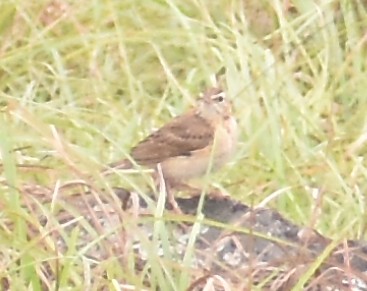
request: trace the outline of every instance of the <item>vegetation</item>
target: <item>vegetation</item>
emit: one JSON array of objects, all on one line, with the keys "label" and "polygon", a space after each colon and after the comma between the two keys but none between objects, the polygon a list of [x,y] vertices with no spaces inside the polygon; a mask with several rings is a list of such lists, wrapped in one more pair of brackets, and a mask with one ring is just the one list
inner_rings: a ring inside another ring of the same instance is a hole
[{"label": "vegetation", "polygon": [[[212,76],[225,67],[223,78],[240,126],[240,139],[237,154],[231,163],[210,178],[211,185],[225,190],[235,198],[253,206],[261,205],[276,208],[289,219],[334,239],[365,239],[366,178],[367,104],[367,4],[361,0],[309,0],[217,1],[195,0],[189,1],[167,0],[46,1],[2,0],[0,6],[0,146],[2,166],[0,179],[0,278],[7,278],[12,290],[40,290],[43,286],[56,287],[52,277],[47,278],[44,262],[61,269],[58,287],[77,286],[91,278],[100,282],[85,289],[106,286],[118,288],[113,278],[121,278],[130,285],[142,286],[141,275],[133,273],[134,265],[125,266],[111,256],[94,268],[89,267],[80,250],[77,231],[63,237],[69,250],[60,254],[49,239],[54,230],[62,232],[66,226],[52,219],[52,214],[61,212],[63,205],[53,205],[59,198],[59,186],[71,180],[92,179],[95,187],[108,188],[118,185],[143,193],[153,184],[149,175],[119,174],[105,179],[98,172],[107,163],[126,157],[131,146],[154,129],[192,105],[199,93],[212,84]],[[47,189],[51,192],[52,204],[38,205],[37,211],[26,206],[27,189]],[[158,290],[183,290],[188,286],[172,272],[171,281]],[[91,244],[104,239],[90,228]],[[43,226],[39,220],[40,215],[46,216],[50,221]],[[158,263],[152,268],[159,273]],[[76,218],[80,209],[73,212]]]}]

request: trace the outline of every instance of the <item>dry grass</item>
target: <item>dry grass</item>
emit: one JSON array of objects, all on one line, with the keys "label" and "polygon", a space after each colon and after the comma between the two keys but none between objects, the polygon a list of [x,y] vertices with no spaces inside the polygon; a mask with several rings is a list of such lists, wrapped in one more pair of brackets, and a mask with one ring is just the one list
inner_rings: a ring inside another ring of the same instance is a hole
[{"label": "dry grass", "polygon": [[[229,192],[237,199],[251,205],[265,204],[277,209],[291,220],[318,230],[323,234],[338,241],[344,238],[365,239],[366,141],[366,73],[367,9],[364,1],[261,1],[178,1],[174,0],[156,1],[42,1],[7,0],[0,3],[0,150],[2,159],[0,202],[0,277],[11,279],[11,288],[41,290],[42,286],[55,287],[54,278],[45,276],[44,261],[60,271],[58,285],[60,289],[85,283],[85,288],[117,288],[113,279],[120,278],[128,285],[143,286],[144,275],[134,274],[135,258],[124,249],[124,265],[116,256],[116,250],[96,268],[76,246],[80,244],[78,230],[66,235],[65,226],[52,217],[61,211],[71,211],[63,201],[70,193],[61,191],[59,187],[69,180],[85,179],[97,189],[120,185],[144,194],[151,183],[149,175],[123,174],[107,180],[97,174],[102,165],[126,156],[131,145],[171,117],[180,113],[193,103],[197,94],[210,84],[210,77],[222,67],[227,68],[224,77],[229,94],[233,100],[241,129],[239,149],[233,162],[211,178],[212,184]],[[151,285],[163,290],[184,290],[190,283],[176,266],[166,270],[154,263],[157,258],[151,254],[155,276]],[[45,186],[54,203],[38,205],[37,211],[26,207],[26,184]],[[55,229],[63,234],[69,249],[61,255],[53,244],[51,234]],[[87,248],[102,240],[98,229],[84,225],[92,238]],[[83,217],[83,212],[75,206],[72,217]],[[45,215],[52,224],[41,225],[40,215]],[[168,231],[164,226],[156,226],[161,237]],[[117,197],[111,192],[106,199],[113,204]],[[108,208],[101,211],[108,217]]]}]

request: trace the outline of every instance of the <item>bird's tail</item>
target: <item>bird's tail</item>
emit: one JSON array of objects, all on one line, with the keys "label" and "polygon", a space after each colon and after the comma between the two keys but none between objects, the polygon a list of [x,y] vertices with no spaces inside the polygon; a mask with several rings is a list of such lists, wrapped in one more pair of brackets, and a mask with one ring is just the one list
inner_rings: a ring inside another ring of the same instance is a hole
[{"label": "bird's tail", "polygon": [[117,170],[131,169],[133,166],[132,162],[130,160],[126,159],[123,160],[109,164],[108,166],[101,170],[101,174],[105,176],[109,175],[113,173]]}]

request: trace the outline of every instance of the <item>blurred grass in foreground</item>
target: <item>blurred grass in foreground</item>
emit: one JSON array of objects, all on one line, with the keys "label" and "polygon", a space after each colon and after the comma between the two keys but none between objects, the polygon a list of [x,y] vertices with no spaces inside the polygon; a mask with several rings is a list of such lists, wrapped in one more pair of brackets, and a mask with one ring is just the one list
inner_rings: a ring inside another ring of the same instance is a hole
[{"label": "blurred grass in foreground", "polygon": [[[53,259],[56,255],[30,239],[26,223],[36,219],[21,207],[22,185],[31,183],[52,187],[57,184],[91,174],[97,177],[97,184],[104,187],[118,184],[142,191],[151,181],[136,175],[120,176],[111,181],[102,180],[97,173],[103,165],[124,157],[132,145],[161,124],[188,108],[203,89],[211,85],[210,76],[222,67],[226,68],[225,79],[241,129],[239,149],[234,161],[212,177],[213,184],[226,190],[237,199],[254,206],[260,203],[276,208],[288,218],[303,225],[314,227],[325,235],[338,239],[345,237],[365,239],[366,144],[367,124],[366,116],[367,108],[366,56],[367,8],[362,1],[292,1],[292,6],[286,1],[174,1],[43,1],[7,0],[0,3],[0,148],[3,167],[2,172],[0,246],[2,261],[1,274],[15,276],[11,287],[20,290],[31,283],[34,290],[40,288],[40,262]],[[82,281],[83,260],[71,248],[69,255],[73,260],[63,265],[61,288]],[[128,272],[112,259],[102,264],[98,271],[114,277]],[[67,239],[70,245],[76,244],[77,234]],[[141,283],[133,274],[129,274],[130,282]],[[5,226],[9,221],[17,227],[11,230]],[[168,284],[159,290],[169,290],[173,286]],[[16,167],[19,163],[34,167]]]}]

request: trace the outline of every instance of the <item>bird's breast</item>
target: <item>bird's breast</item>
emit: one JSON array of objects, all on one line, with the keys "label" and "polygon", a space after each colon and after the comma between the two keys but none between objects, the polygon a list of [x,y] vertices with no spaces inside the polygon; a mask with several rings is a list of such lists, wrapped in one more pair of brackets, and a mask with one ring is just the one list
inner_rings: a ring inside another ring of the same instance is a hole
[{"label": "bird's breast", "polygon": [[234,117],[229,117],[225,119],[221,125],[217,127],[215,135],[213,154],[215,158],[215,166],[216,168],[221,166],[225,163],[234,155],[236,148],[238,138],[238,134],[237,123]]},{"label": "bird's breast", "polygon": [[174,157],[168,159],[161,163],[162,169],[165,177],[176,180],[186,180],[204,175],[209,171],[215,170],[223,166],[234,154],[237,142],[237,124],[234,118],[230,117],[223,122],[215,127],[215,137],[213,143],[209,146],[199,150],[193,151],[190,155]]}]

